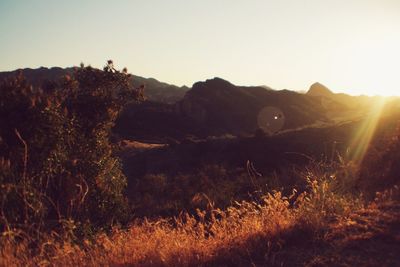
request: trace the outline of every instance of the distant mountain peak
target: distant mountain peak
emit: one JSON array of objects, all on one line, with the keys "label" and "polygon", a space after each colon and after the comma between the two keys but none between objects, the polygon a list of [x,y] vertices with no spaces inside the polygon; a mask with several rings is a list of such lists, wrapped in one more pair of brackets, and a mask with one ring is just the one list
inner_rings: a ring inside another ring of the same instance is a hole
[{"label": "distant mountain peak", "polygon": [[[161,82],[153,78],[146,78],[132,74],[131,82],[136,87],[143,85],[145,85],[145,94],[148,100],[163,103],[172,104],[182,99],[184,95],[189,88],[184,86],[180,87],[174,85]],[[28,82],[34,86],[43,86],[48,81],[57,81],[64,76],[73,72],[75,67],[62,68],[60,67],[46,67],[42,66],[35,69],[29,68],[25,68],[12,71],[0,72],[0,81],[7,78],[15,77],[16,74],[21,71]]]},{"label": "distant mountain peak", "polygon": [[221,87],[232,86],[234,85],[232,84],[228,81],[218,77],[213,77],[215,78],[205,80],[205,81],[196,82],[193,86],[193,87],[201,85],[217,87]]},{"label": "distant mountain peak", "polygon": [[334,94],[333,92],[324,85],[318,82],[315,82],[315,83],[311,85],[307,93],[308,95],[315,96],[330,96]]},{"label": "distant mountain peak", "polygon": [[207,79],[206,82],[217,82],[230,83],[230,82],[222,78],[218,77],[215,77],[211,79]]}]

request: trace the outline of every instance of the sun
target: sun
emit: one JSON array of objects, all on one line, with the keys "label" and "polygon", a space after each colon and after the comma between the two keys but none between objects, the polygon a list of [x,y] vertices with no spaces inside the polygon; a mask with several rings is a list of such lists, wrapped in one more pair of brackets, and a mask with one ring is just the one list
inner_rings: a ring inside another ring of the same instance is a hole
[{"label": "sun", "polygon": [[400,96],[400,76],[398,73],[398,67],[400,60],[400,50],[397,48],[400,43],[400,37],[395,41],[383,37],[379,39],[367,39],[360,41],[345,44],[342,48],[338,49],[332,64],[332,73],[330,77],[335,88],[332,89],[353,95],[366,95],[373,96],[377,95],[386,96]]}]

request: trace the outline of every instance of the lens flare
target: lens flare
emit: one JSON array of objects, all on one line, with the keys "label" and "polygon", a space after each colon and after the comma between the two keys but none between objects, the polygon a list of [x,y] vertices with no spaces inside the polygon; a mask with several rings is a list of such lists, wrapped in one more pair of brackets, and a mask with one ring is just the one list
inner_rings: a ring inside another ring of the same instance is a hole
[{"label": "lens flare", "polygon": [[267,106],[267,107],[262,108],[258,115],[257,120],[258,126],[262,129],[263,129],[265,133],[267,133],[271,135],[276,133],[282,129],[284,125],[285,119],[284,114],[279,108],[271,106]]},{"label": "lens flare", "polygon": [[382,97],[377,99],[376,103],[371,107],[371,110],[367,117],[361,124],[354,136],[350,144],[349,151],[349,155],[351,160],[358,163],[362,161],[367,151],[374,134],[383,110],[384,106],[385,106],[386,98]]}]

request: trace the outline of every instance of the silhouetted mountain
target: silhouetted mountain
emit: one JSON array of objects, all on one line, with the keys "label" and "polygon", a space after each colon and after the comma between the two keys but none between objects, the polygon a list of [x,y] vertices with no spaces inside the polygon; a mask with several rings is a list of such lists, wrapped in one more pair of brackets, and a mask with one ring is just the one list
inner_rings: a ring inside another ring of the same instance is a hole
[{"label": "silhouetted mountain", "polygon": [[251,133],[260,127],[258,119],[260,112],[266,107],[272,107],[276,110],[279,110],[284,118],[284,123],[282,129],[291,129],[314,123],[320,120],[326,120],[325,111],[319,100],[306,95],[286,90],[282,90],[278,91],[265,89],[264,87],[254,87],[236,86],[220,78],[215,78],[203,82],[199,82],[194,84],[191,90],[187,92],[184,98],[176,104],[177,113],[185,117],[189,117],[201,124],[207,125],[211,129],[214,134],[219,133]]},{"label": "silhouetted mountain", "polygon": [[[287,90],[274,90],[260,86],[247,87],[243,86],[236,86],[227,81],[220,78],[215,78],[202,82],[198,82],[194,84],[191,90],[187,91],[183,99],[172,105],[161,104],[153,102],[146,102],[139,105],[133,103],[127,106],[116,123],[115,131],[123,138],[168,142],[168,138],[183,140],[187,136],[196,136],[202,138],[209,136],[220,136],[225,134],[242,135],[253,135],[259,127],[269,134],[311,126],[321,127],[343,120],[351,121],[355,115],[348,106],[328,97],[303,94]],[[326,88],[318,89],[311,90],[313,91],[336,96]]]},{"label": "silhouetted mountain", "polygon": [[[252,134],[259,128],[265,129],[270,133],[275,133],[279,130],[284,130],[300,128],[313,124],[330,122],[338,111],[342,113],[361,106],[365,107],[371,100],[367,97],[354,97],[343,94],[334,94],[326,87],[319,83],[313,84],[307,94],[303,94],[287,90],[273,90],[266,86],[237,86],[220,78],[216,78],[195,83],[191,89],[185,86],[179,87],[158,81],[152,78],[145,78],[133,75],[132,82],[134,86],[145,85],[145,95],[149,101],[139,105],[135,104],[128,105],[116,123],[116,132],[124,138],[133,138],[165,140],[171,138],[184,139],[188,134],[203,137],[212,135],[235,134]],[[61,68],[57,67],[49,68],[42,67],[37,69],[23,69],[7,72],[0,72],[0,79],[14,76],[20,71],[31,84],[50,90],[56,88],[57,81],[64,76],[73,72],[75,68]],[[274,128],[268,131],[268,127]]]},{"label": "silhouetted mountain", "polygon": [[309,90],[307,93],[308,95],[315,96],[328,96],[328,97],[333,95],[333,92],[328,89],[327,87],[320,83],[317,82],[311,85]]},{"label": "silhouetted mountain", "polygon": [[[153,78],[145,78],[140,76],[132,75],[132,82],[134,86],[138,86],[145,85],[145,96],[151,101],[153,101],[172,104],[183,98],[185,92],[189,90],[189,88],[185,86],[180,87],[161,82]],[[63,68],[57,67],[49,68],[42,67],[35,69],[25,68],[7,72],[0,72],[0,80],[15,76],[20,70],[25,78],[34,86],[42,86],[46,89],[52,89],[57,81],[64,76],[73,72],[75,68]]]},{"label": "silhouetted mountain", "polygon": [[324,107],[332,111],[347,109],[358,110],[358,111],[363,110],[369,106],[369,105],[373,104],[376,98],[365,96],[353,96],[342,93],[334,93],[324,85],[318,82],[312,84],[306,94],[315,97],[319,98]]},{"label": "silhouetted mountain", "polygon": [[171,104],[176,102],[182,99],[187,91],[191,88],[184,86],[180,87],[162,82],[159,81],[153,78],[145,78],[138,76],[134,75],[132,80],[133,84],[137,87],[141,85],[145,85],[145,96],[151,101]]}]

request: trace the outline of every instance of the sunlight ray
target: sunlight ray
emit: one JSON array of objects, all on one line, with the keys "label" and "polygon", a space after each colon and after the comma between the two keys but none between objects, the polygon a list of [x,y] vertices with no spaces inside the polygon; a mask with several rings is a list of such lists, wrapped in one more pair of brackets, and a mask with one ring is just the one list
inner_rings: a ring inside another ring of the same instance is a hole
[{"label": "sunlight ray", "polygon": [[349,148],[350,159],[358,163],[362,161],[367,151],[372,138],[375,132],[377,125],[382,114],[382,112],[386,102],[386,98],[380,97],[371,108],[370,112],[365,120],[361,124],[351,141]]}]

